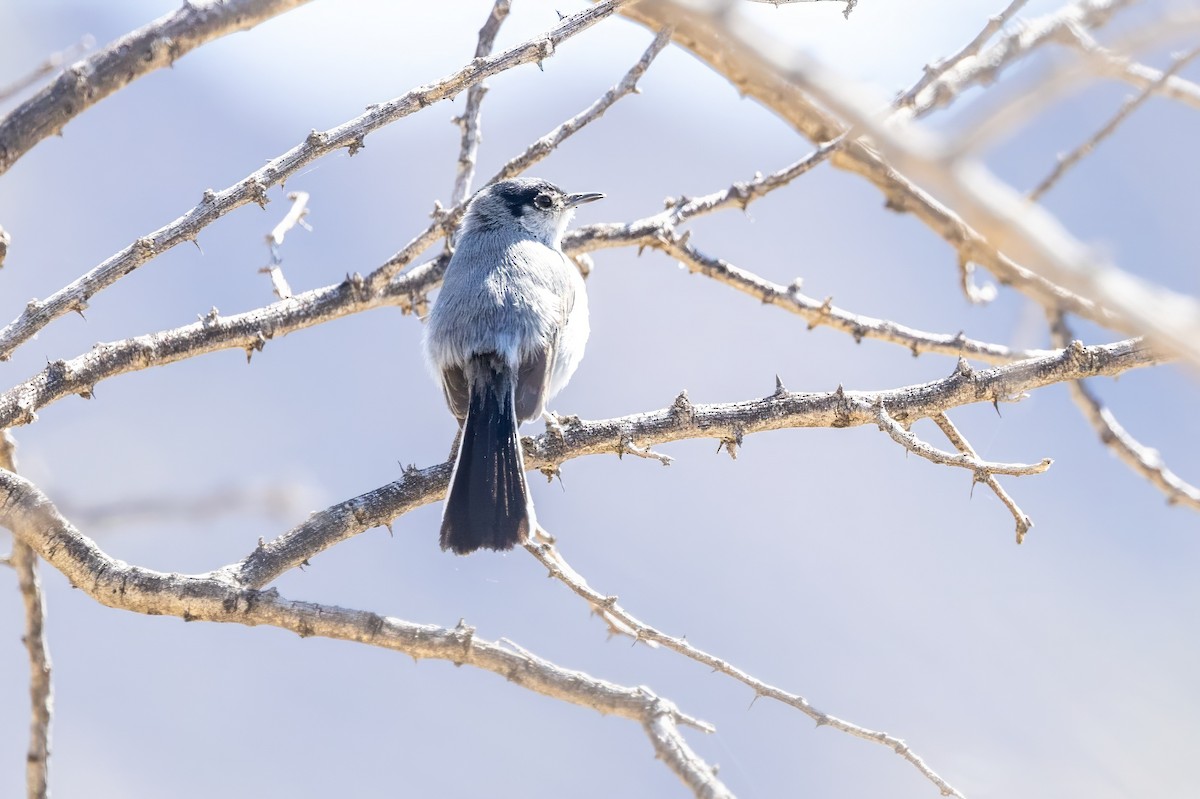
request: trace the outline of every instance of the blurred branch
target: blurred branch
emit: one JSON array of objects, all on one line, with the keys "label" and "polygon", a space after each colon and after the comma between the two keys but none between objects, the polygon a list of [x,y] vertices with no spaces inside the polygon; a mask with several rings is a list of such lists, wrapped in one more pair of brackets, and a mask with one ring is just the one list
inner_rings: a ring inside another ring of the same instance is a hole
[{"label": "blurred branch", "polygon": [[[1050,355],[983,370],[973,370],[962,361],[949,377],[923,384],[876,392],[848,392],[841,388],[829,393],[792,393],[779,386],[770,397],[728,404],[696,405],[683,392],[669,408],[606,420],[586,421],[562,417],[560,430],[523,440],[526,468],[552,472],[566,461],[587,455],[618,454],[630,443],[647,446],[689,439],[711,439],[740,442],[748,434],[790,428],[838,428],[878,424],[875,406],[884,402],[894,420],[907,423],[973,403],[1008,401],[1036,388],[1082,377],[1120,374],[1128,370],[1162,362],[1137,339],[1089,347],[1077,342]],[[408,468],[401,479],[316,513],[295,528],[268,542],[263,542],[241,562],[223,567],[212,573],[241,585],[258,588],[337,543],[374,527],[386,526],[404,513],[442,498],[454,465],[448,462],[420,469]]]},{"label": "blurred branch", "polygon": [[[1168,468],[1157,451],[1142,444],[1127,431],[1091,389],[1085,380],[1068,381],[1068,387],[1073,401],[1099,435],[1102,442],[1114,452],[1136,473],[1145,478],[1165,495],[1170,504],[1180,504],[1200,512],[1200,489],[1188,483]],[[1071,335],[1064,316],[1058,315],[1051,319],[1052,340],[1056,342],[1068,340]]]},{"label": "blurred branch", "polygon": [[[31,704],[30,739],[26,759],[26,799],[47,799],[48,790],[49,733],[53,707],[51,662],[45,634],[45,600],[38,572],[36,553],[28,543],[14,536],[9,563],[16,572],[18,585],[23,601],[25,613],[25,625],[22,639],[28,653],[30,669],[29,691]],[[9,431],[3,429],[0,433],[0,469],[15,473],[15,443]]]},{"label": "blurred branch", "polygon": [[420,87],[387,102],[370,107],[364,114],[325,132],[312,131],[304,142],[268,162],[265,166],[222,192],[206,191],[202,202],[173,222],[141,238],[46,299],[30,301],[22,314],[0,330],[0,361],[8,358],[11,353],[54,319],[72,311],[83,311],[93,295],[143,264],[182,242],[194,240],[201,229],[234,209],[253,201],[265,206],[268,187],[284,181],[310,162],[345,147],[353,154],[363,147],[366,134],[458,93],[502,71],[551,57],[560,43],[616,12],[627,0],[604,0],[563,20],[551,30],[498,55],[474,61],[441,80]]},{"label": "blurred branch", "polygon": [[[932,134],[914,127],[880,123],[871,109],[861,86],[800,55],[785,59],[778,48],[767,46],[770,36],[734,14],[720,18],[723,46],[820,103],[865,133],[897,169],[911,175],[941,196],[994,246],[1028,264],[1055,285],[1063,285],[1113,312],[1154,344],[1200,367],[1200,301],[1126,273],[1077,240],[1044,208],[1029,204],[1016,190],[993,175],[980,160],[964,158],[949,159],[944,143]],[[709,17],[699,18],[673,4],[658,0],[653,7],[669,5],[675,16],[685,16],[699,25],[715,25]],[[1047,307],[1063,309],[1056,302],[1046,302]]]},{"label": "blurred branch", "polygon": [[601,594],[593,589],[566,562],[556,548],[551,545],[530,541],[524,546],[549,572],[550,576],[562,582],[609,622],[610,629],[628,635],[637,641],[661,645],[744,684],[755,692],[755,697],[769,697],[800,711],[821,726],[826,726],[884,746],[894,751],[915,767],[938,788],[942,795],[963,798],[961,794],[934,771],[900,739],[883,732],[868,729],[815,709],[804,697],[784,691],[760,680],[725,660],[695,647],[682,638],[670,636],[642,622],[619,605],[616,596]]},{"label": "blurred branch", "polygon": [[[768,49],[762,44],[771,39],[757,31],[758,41],[749,43],[739,36],[730,36],[730,23],[736,21],[737,14],[728,15],[718,24],[706,15],[692,12],[665,0],[645,0],[623,10],[621,14],[656,31],[673,24],[673,41],[691,51],[744,95],[755,98],[812,142],[827,142],[844,134],[849,128],[803,92],[798,83],[787,78],[765,54]],[[989,269],[1002,283],[1008,283],[1048,307],[1066,310],[1115,330],[1125,329],[1121,319],[1095,302],[1063,288],[1013,261],[948,207],[917,186],[865,142],[857,138],[840,146],[831,159],[834,165],[865,177],[883,193],[890,209],[912,213],[956,250],[959,258]]]},{"label": "blurred branch", "polygon": [[0,267],[2,267],[6,258],[11,240],[10,234],[0,225]]},{"label": "blurred branch", "polygon": [[298,486],[279,485],[258,488],[238,486],[219,488],[199,496],[187,497],[149,496],[89,505],[60,502],[59,507],[64,514],[93,530],[132,524],[155,524],[173,520],[185,520],[192,523],[200,523],[223,517],[255,514],[278,522],[294,518],[308,507]]},{"label": "blurred branch", "polygon": [[[461,128],[461,140],[456,177],[450,204],[455,205],[463,203],[469,195],[476,168],[476,158],[480,141],[480,118],[481,104],[488,87],[480,81],[469,89],[463,114],[453,119]],[[477,60],[490,54],[498,31],[510,11],[512,0],[496,0],[478,36],[478,42],[474,55]]]},{"label": "blurred branch", "polygon": [[1068,27],[1060,32],[1059,41],[1078,50],[1089,58],[1093,66],[1109,77],[1123,80],[1137,87],[1144,89],[1157,84],[1156,92],[1164,97],[1184,103],[1200,110],[1200,85],[1174,75],[1168,76],[1165,82],[1161,71],[1135,61],[1101,45],[1085,31],[1075,27]]},{"label": "blurred branch", "polygon": [[271,258],[269,265],[260,269],[259,272],[268,274],[272,283],[273,291],[279,299],[286,300],[292,297],[292,291],[282,272],[282,259],[280,255],[280,249],[288,232],[297,225],[310,229],[303,220],[310,210],[306,207],[310,196],[306,191],[288,193],[288,197],[293,203],[287,214],[272,230],[266,238]]},{"label": "blurred branch", "polygon": [[1119,10],[1133,4],[1138,0],[1080,0],[1046,15],[1025,21],[984,50],[971,53],[951,64],[930,81],[923,79],[898,98],[893,120],[906,120],[923,117],[935,110],[946,107],[965,91],[974,86],[991,84],[997,80],[1001,71],[1045,45],[1060,41],[1067,31],[1096,29],[1105,26]]},{"label": "blurred branch", "polygon": [[0,471],[0,523],[65,575],[77,587],[103,605],[144,614],[177,616],[186,620],[273,626],[305,637],[317,636],[392,649],[418,659],[438,659],[490,671],[521,687],[552,698],[636,721],[645,728],[655,749],[675,771],[696,779],[703,768],[707,790],[696,796],[731,796],[705,763],[694,754],[676,727],[682,723],[710,733],[713,727],[689,717],[645,687],[625,687],[564,668],[524,650],[514,651],[495,642],[476,637],[472,628],[461,622],[455,629],[413,623],[369,612],[285,599],[276,590],[262,591],[245,588],[218,574],[195,576],[158,572],[116,561],[73,527],[35,485],[8,471]]},{"label": "blurred branch", "polygon": [[4,102],[40,81],[44,77],[61,68],[64,63],[81,55],[95,46],[95,38],[88,33],[78,42],[60,51],[52,53],[43,62],[28,73],[5,86],[0,86],[0,103]]},{"label": "blurred branch", "polygon": [[1126,100],[1118,111],[1086,141],[1070,153],[1059,157],[1057,165],[1029,194],[1030,201],[1037,201],[1060,180],[1063,175],[1085,157],[1093,152],[1097,145],[1112,134],[1120,125],[1186,65],[1190,61],[1200,55],[1200,48],[1194,48],[1188,52],[1174,57],[1171,66],[1153,82],[1144,87],[1139,94]]},{"label": "blurred branch", "polygon": [[976,58],[983,46],[1004,27],[1029,0],[1011,0],[1007,7],[1000,13],[991,17],[974,39],[953,55],[934,64],[927,65],[921,78],[916,84],[897,98],[893,104],[897,107],[913,107],[919,95],[951,69],[957,67],[968,58]]},{"label": "blurred branch", "polygon": [[[618,100],[637,91],[637,82],[660,52],[670,41],[669,32],[659,34],[636,63],[621,80],[587,108],[534,142],[519,155],[509,160],[485,185],[518,175],[545,158],[563,142],[588,124],[597,120]],[[382,291],[396,274],[439,239],[451,234],[466,210],[466,201],[447,209],[435,206],[434,222],[367,277],[367,287],[372,292]]]},{"label": "blurred branch", "polygon": [[[992,473],[985,472],[981,475],[976,472],[976,479],[989,487],[1014,516],[1016,527],[1016,544],[1022,544],[1025,536],[1033,525],[1031,518],[1021,509],[1001,485]],[[948,417],[944,414],[936,414],[932,418],[948,439],[962,454],[973,459],[978,459],[978,455],[970,444]]]},{"label": "blurred branch", "polygon": [[307,0],[227,0],[218,4],[199,4],[186,2],[177,10],[112,42],[103,49],[70,67],[44,89],[0,119],[0,175],[5,172],[32,147],[46,137],[60,133],[65,125],[79,113],[149,72],[172,65],[174,61],[199,46],[228,34],[247,29],[302,4]]}]

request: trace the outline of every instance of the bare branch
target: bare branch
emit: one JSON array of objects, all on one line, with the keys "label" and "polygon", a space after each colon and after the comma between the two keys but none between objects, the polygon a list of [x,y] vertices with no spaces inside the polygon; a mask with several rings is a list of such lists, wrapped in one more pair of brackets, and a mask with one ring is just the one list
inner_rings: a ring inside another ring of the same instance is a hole
[{"label": "bare branch", "polygon": [[[26,760],[26,799],[46,799],[48,792],[49,734],[53,706],[51,664],[45,633],[45,601],[38,573],[36,553],[28,544],[15,537],[9,563],[16,572],[19,589],[24,603],[25,623],[23,638],[29,657],[30,675],[29,687],[31,704],[30,739]],[[15,473],[15,442],[8,430],[0,431],[0,468]]]},{"label": "bare branch", "polygon": [[44,77],[60,69],[64,63],[81,55],[95,46],[95,38],[88,33],[78,42],[60,51],[52,53],[40,64],[28,73],[5,86],[0,87],[0,103],[4,102],[38,82]]},{"label": "bare branch", "polygon": [[1142,89],[1158,83],[1157,93],[1166,98],[1184,103],[1200,110],[1200,85],[1176,76],[1169,76],[1163,81],[1161,71],[1135,61],[1101,45],[1085,31],[1075,27],[1064,29],[1059,37],[1060,42],[1076,48],[1090,59],[1093,66],[1109,77],[1123,80]]},{"label": "bare branch", "polygon": [[1137,0],[1078,0],[1073,3],[1049,14],[1024,22],[984,50],[969,54],[939,72],[935,79],[918,88],[920,82],[897,100],[893,119],[904,120],[919,118],[949,105],[969,87],[996,82],[1001,71],[1042,46],[1059,41],[1066,31],[1096,29],[1106,25],[1119,10],[1133,4]]},{"label": "bare branch", "polygon": [[[487,86],[481,82],[469,88],[463,114],[453,119],[461,128],[461,142],[456,177],[451,199],[451,205],[459,205],[468,198],[476,166],[476,158],[480,141],[480,114],[482,100],[487,91]],[[479,32],[477,45],[474,55],[476,59],[489,55],[500,27],[510,11],[512,0],[496,0],[487,19]]]},{"label": "bare branch", "polygon": [[[568,18],[549,31],[496,56],[476,60],[451,75],[382,104],[371,106],[365,114],[324,132],[312,131],[304,142],[272,160],[251,175],[220,192],[206,191],[202,202],[180,218],[133,243],[43,301],[32,300],[21,315],[0,330],[0,360],[6,360],[14,350],[54,319],[75,310],[83,310],[92,296],[156,256],[184,242],[194,240],[201,229],[227,213],[250,202],[267,203],[267,188],[283,181],[314,160],[346,147],[352,154],[362,147],[367,134],[437,102],[451,97],[493,75],[524,64],[543,61],[553,55],[557,45],[616,12],[627,0],[603,0]],[[373,284],[376,289],[382,289],[382,284]]]},{"label": "bare branch", "polygon": [[[588,124],[598,119],[618,100],[637,90],[636,84],[654,59],[670,40],[669,35],[659,34],[639,60],[620,81],[586,109],[557,127],[533,143],[523,152],[506,163],[486,184],[492,183],[518,175],[546,157],[565,140]],[[367,286],[373,292],[381,291],[395,275],[439,239],[452,233],[465,211],[465,203],[461,203],[450,209],[435,208],[434,222],[367,277]]]},{"label": "bare branch", "polygon": [[922,441],[889,415],[882,401],[874,407],[879,428],[907,450],[935,464],[964,468],[972,471],[975,481],[982,482],[988,475],[1001,474],[1013,476],[1023,476],[1044,473],[1054,462],[1047,458],[1036,464],[1020,464],[987,462],[980,459],[974,454],[963,451],[956,455],[939,450]]},{"label": "bare branch", "polygon": [[688,745],[678,729],[677,717],[672,707],[663,700],[657,700],[663,707],[653,712],[643,725],[655,749],[657,755],[691,790],[698,799],[733,799],[733,794],[717,779],[716,770],[701,759]]},{"label": "bare branch", "polygon": [[[1102,442],[1111,449],[1136,473],[1141,475],[1164,494],[1170,504],[1180,504],[1200,512],[1200,489],[1181,478],[1167,467],[1158,451],[1142,444],[1127,431],[1091,389],[1085,380],[1069,381],[1068,387],[1073,401],[1099,435]],[[1055,342],[1069,340],[1071,333],[1063,317],[1059,315],[1051,318],[1051,330],[1052,338]]]},{"label": "bare branch", "polygon": [[[674,41],[692,52],[746,96],[753,97],[811,141],[828,142],[847,132],[847,126],[817,104],[764,57],[766,36],[752,44],[728,35],[727,23],[737,16],[732,14],[716,25],[706,16],[687,11],[666,0],[644,0],[621,11],[623,15],[657,31],[668,25],[675,25]],[[988,269],[1000,280],[1032,296],[1043,305],[1065,310],[1119,331],[1128,327],[1121,318],[1090,300],[1065,289],[1013,261],[954,212],[912,182],[863,141],[857,139],[844,144],[832,157],[832,164],[865,177],[885,195],[889,209],[910,212],[953,247],[960,258]]]},{"label": "bare branch", "polygon": [[412,623],[370,612],[284,599],[276,590],[262,591],[244,588],[217,574],[194,576],[157,572],[114,560],[72,526],[35,485],[8,471],[0,471],[0,523],[65,575],[75,585],[101,604],[138,613],[176,616],[186,620],[271,626],[291,631],[303,637],[316,636],[393,649],[417,659],[433,658],[490,671],[517,685],[552,698],[637,721],[645,728],[657,752],[668,751],[667,763],[682,776],[706,772],[713,793],[696,795],[729,796],[727,790],[711,774],[711,769],[693,754],[676,728],[681,722],[711,733],[712,727],[680,713],[674,705],[644,687],[625,687],[564,668],[523,650],[515,652],[495,642],[476,637],[472,628],[461,622],[454,630]]},{"label": "bare branch", "polygon": [[176,11],[122,37],[91,56],[71,66],[39,93],[0,119],[0,174],[4,173],[26,152],[44,138],[59,133],[74,116],[145,74],[167,66],[197,47],[228,34],[247,29],[300,5],[307,0],[227,0],[218,4],[185,3]]},{"label": "bare branch", "polygon": [[874,731],[817,710],[803,697],[783,690],[759,680],[743,670],[716,656],[697,648],[682,638],[670,636],[640,621],[617,603],[617,597],[603,595],[591,588],[565,561],[554,546],[529,541],[524,547],[557,579],[586,601],[609,621],[610,627],[643,642],[660,645],[747,685],[759,696],[768,697],[797,709],[821,726],[828,726],[859,738],[880,744],[894,751],[914,766],[946,796],[963,797],[960,793],[937,774],[901,740],[884,732]]},{"label": "bare branch", "polygon": [[[1016,527],[1016,544],[1022,544],[1025,536],[1033,525],[1031,518],[1026,514],[1021,509],[993,475],[985,472],[980,480],[990,488],[1014,516]],[[936,414],[932,418],[954,446],[963,454],[972,458],[978,458],[974,449],[945,414]]]},{"label": "bare branch", "polygon": [[[765,398],[729,404],[696,405],[683,392],[669,408],[607,420],[590,421],[562,418],[562,430],[523,440],[526,469],[552,472],[569,460],[587,455],[616,454],[632,439],[649,446],[687,439],[741,440],[746,435],[775,429],[877,425],[875,405],[883,401],[894,419],[907,423],[963,405],[1008,400],[1045,385],[1082,377],[1119,374],[1127,370],[1158,363],[1162,360],[1134,339],[1112,344],[1086,347],[1078,342],[1051,355],[984,370],[973,370],[961,364],[949,377],[923,384],[878,392],[863,392],[795,393],[780,389]],[[387,525],[405,512],[443,498],[454,464],[448,462],[421,469],[410,469],[398,480],[321,511],[272,541],[261,544],[243,560],[213,572],[244,586],[259,588],[339,542],[374,527]]]},{"label": "bare branch", "polygon": [[[863,131],[899,171],[912,175],[943,197],[994,246],[1028,264],[1054,284],[1062,284],[1112,311],[1167,351],[1200,366],[1200,301],[1126,273],[1072,236],[1047,210],[1028,202],[1010,186],[994,176],[980,160],[962,159],[947,164],[945,147],[932,133],[877,120],[860,86],[801,55],[786,60],[777,48],[764,45],[770,36],[734,14],[721,17],[723,41],[741,57],[757,63]],[[675,16],[691,13],[660,0],[651,5],[670,5]],[[1058,303],[1044,298],[1045,306],[1056,309]],[[696,24],[714,24],[707,17]]]},{"label": "bare branch", "polygon": [[928,86],[967,59],[976,57],[984,45],[1007,24],[1010,20],[1029,0],[1012,0],[1000,14],[989,17],[987,23],[975,37],[955,54],[932,65],[927,65],[921,78],[916,84],[897,98],[894,104],[898,107],[914,107],[917,98]]},{"label": "bare branch", "polygon": [[1200,48],[1195,48],[1188,52],[1174,57],[1171,66],[1153,82],[1144,87],[1139,94],[1126,100],[1118,111],[1086,141],[1070,153],[1059,157],[1057,165],[1029,194],[1029,200],[1038,201],[1065,173],[1093,151],[1098,144],[1108,137],[1131,115],[1185,66],[1190,61],[1200,55]]},{"label": "bare branch", "polygon": [[873,339],[901,345],[917,355],[924,352],[971,357],[991,363],[1001,363],[1048,354],[1049,350],[1016,350],[1003,345],[966,338],[965,333],[950,334],[926,332],[887,320],[861,315],[833,306],[831,296],[822,300],[803,294],[799,279],[786,288],[721,259],[704,254],[691,244],[689,233],[678,234],[668,221],[670,211],[623,225],[591,225],[569,234],[563,243],[568,252],[586,251],[604,247],[633,245],[658,249],[676,259],[691,272],[707,276],[767,304],[787,310],[804,318],[811,329],[824,325],[853,336],[856,340]]}]

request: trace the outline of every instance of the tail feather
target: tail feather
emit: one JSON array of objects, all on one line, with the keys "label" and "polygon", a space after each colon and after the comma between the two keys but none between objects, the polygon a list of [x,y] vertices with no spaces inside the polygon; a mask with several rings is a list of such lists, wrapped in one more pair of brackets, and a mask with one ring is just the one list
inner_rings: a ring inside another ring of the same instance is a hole
[{"label": "tail feather", "polygon": [[469,367],[470,399],[442,521],[440,541],[441,547],[463,555],[478,549],[508,550],[527,539],[534,523],[533,510],[525,477],[523,459],[514,404],[515,379],[507,367],[484,362],[480,359]]}]

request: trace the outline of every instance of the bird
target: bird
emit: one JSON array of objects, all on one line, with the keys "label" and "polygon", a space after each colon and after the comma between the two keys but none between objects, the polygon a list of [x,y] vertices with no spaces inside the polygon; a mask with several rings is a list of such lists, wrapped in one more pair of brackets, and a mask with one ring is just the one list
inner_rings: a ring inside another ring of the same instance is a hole
[{"label": "bird", "polygon": [[543,415],[552,421],[545,404],[569,382],[582,358],[590,330],[586,291],[580,271],[561,249],[561,238],[577,206],[604,198],[599,192],[567,193],[546,180],[517,177],[493,183],[474,194],[453,237],[453,253],[428,318],[423,342],[426,359],[442,388],[447,405],[460,424],[457,449],[440,527],[440,547],[460,555],[483,549],[506,551],[527,540],[537,525],[525,473],[518,425]]}]

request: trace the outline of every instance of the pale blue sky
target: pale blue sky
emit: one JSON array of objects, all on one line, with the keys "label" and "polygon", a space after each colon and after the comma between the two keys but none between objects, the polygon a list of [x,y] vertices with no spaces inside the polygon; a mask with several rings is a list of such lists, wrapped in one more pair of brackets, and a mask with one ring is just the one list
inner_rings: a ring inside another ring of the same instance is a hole
[{"label": "pale blue sky", "polygon": [[[749,437],[736,463],[705,440],[664,447],[675,465],[600,456],[567,463],[562,488],[533,481],[540,516],[576,568],[642,618],[842,717],[899,735],[968,797],[1179,796],[1193,781],[1200,709],[1196,513],[1172,507],[1101,447],[1060,386],[1015,405],[969,407],[951,414],[985,458],[1056,463],[1046,475],[1003,481],[1037,523],[1023,547],[1014,546],[1011,516],[967,475],[918,460],[875,429],[787,431]],[[488,673],[269,630],[195,624],[104,609],[48,572],[49,636],[57,673],[52,786],[61,797],[358,796],[684,796],[636,725],[534,696]],[[302,502],[289,516],[167,521],[93,531],[113,556],[157,569],[196,572],[234,561],[313,511],[398,478],[402,464],[444,460],[455,427],[421,361],[419,322],[384,309],[271,341],[249,368],[238,350],[101,383],[95,400],[63,399],[18,433],[23,470],[56,500],[78,507],[151,496],[191,498],[234,484],[291,486]],[[0,221],[15,239],[0,280],[1,321],[197,203],[204,188],[225,188],[305,137],[463,64],[490,2],[420,3],[318,2],[200,49],[84,113],[0,179]],[[437,550],[438,507],[429,506],[335,548],[278,582],[282,594],[451,626],[463,617],[486,638],[506,637],[564,665],[624,684],[646,684],[719,728],[715,736],[687,735],[739,796],[937,796],[934,788],[891,752],[813,724],[678,656],[606,638],[602,623],[524,553],[456,558]],[[664,407],[685,387],[698,403],[768,395],[777,373],[795,391],[909,385],[949,374],[954,361],[819,329],[681,269],[656,252],[603,251],[589,283],[594,328],[586,359],[555,410],[597,419]],[[1008,290],[990,308],[969,307],[957,289],[954,253],[915,219],[884,210],[879,192],[858,177],[825,166],[749,209],[697,221],[692,243],[782,284],[802,275],[806,290],[849,309],[919,327],[1028,346],[1047,342],[1038,310]],[[811,147],[684,52],[667,50],[631,96],[534,170],[573,191],[604,190],[609,199],[580,210],[579,223],[631,219],[659,210],[663,196],[708,192],[793,161]],[[291,233],[283,250],[285,274],[298,291],[373,269],[415,234],[452,188],[460,101],[440,104],[370,136],[360,155],[325,157],[288,184],[311,193],[311,232]],[[1196,111],[1155,99],[1045,200],[1078,237],[1105,247],[1126,270],[1196,293],[1200,246],[1193,232],[1200,168],[1188,154],[1200,131]],[[2,365],[5,386],[100,342],[187,323],[213,306],[230,313],[271,302],[262,238],[286,209],[278,187],[266,212],[244,207],[205,230],[197,248],[176,248],[94,299],[86,319],[62,318]],[[748,8],[775,31],[887,95],[917,79],[922,64],[959,48],[1002,3],[862,0],[848,23],[835,3]],[[640,27],[612,20],[564,45],[554,59],[495,78],[484,109],[483,175],[614,84],[651,39]],[[0,81],[88,32],[104,43],[174,7],[173,2],[17,3],[0,6],[0,27],[23,33],[0,51]],[[1095,385],[1124,421],[1183,475],[1200,481],[1195,379],[1169,367]],[[986,154],[997,174],[1028,188],[1120,105],[1128,87],[1097,83]],[[0,574],[0,797],[19,794],[27,725],[19,601],[12,579]],[[518,43],[582,4],[518,1],[498,45]],[[1081,325],[1090,342],[1117,338]],[[914,430],[943,447],[931,423]],[[1055,6],[1032,1],[1027,17]]]}]

